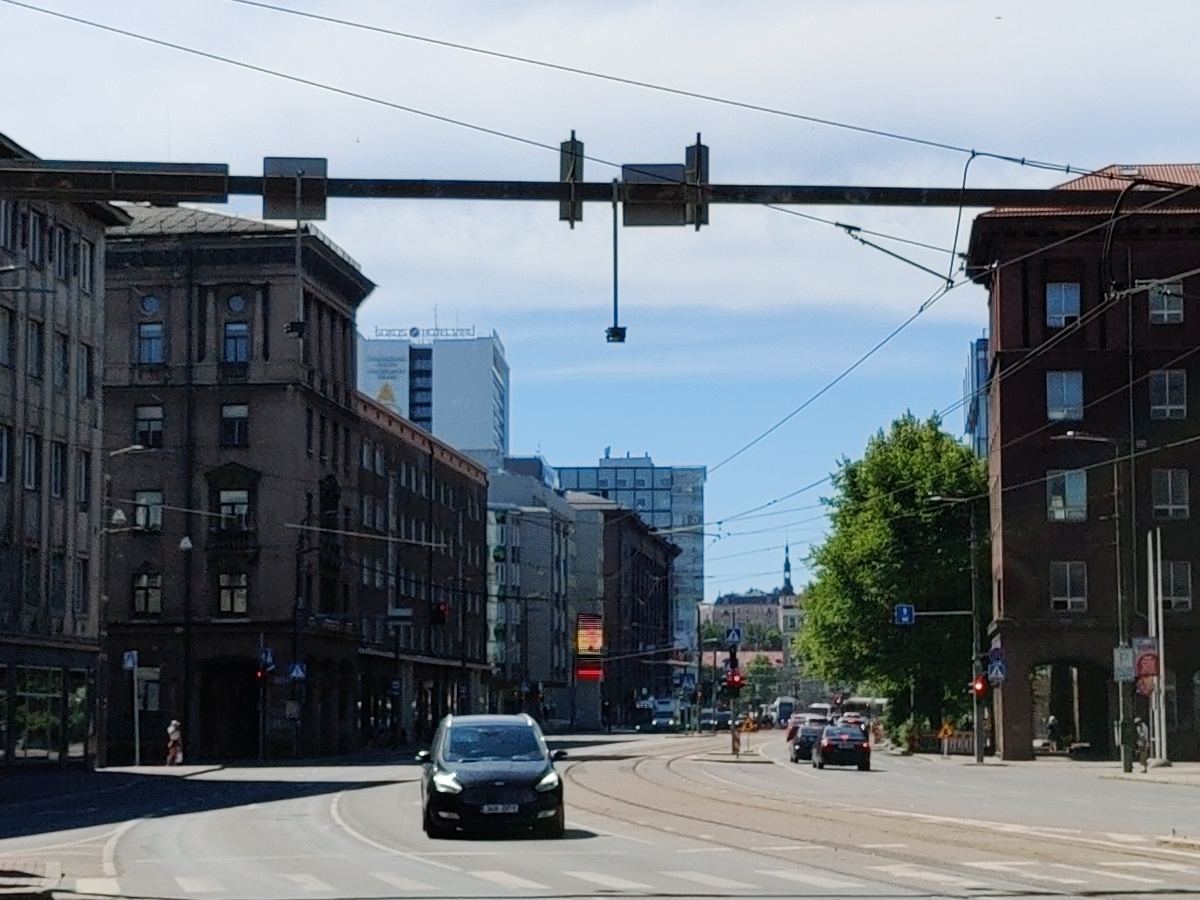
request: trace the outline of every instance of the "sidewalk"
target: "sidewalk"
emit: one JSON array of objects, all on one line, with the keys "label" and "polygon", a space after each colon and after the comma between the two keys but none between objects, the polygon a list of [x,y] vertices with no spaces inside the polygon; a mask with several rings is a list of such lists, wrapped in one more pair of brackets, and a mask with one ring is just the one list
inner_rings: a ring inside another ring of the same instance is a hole
[{"label": "sidewalk", "polygon": [[[1135,763],[1133,772],[1128,773],[1122,772],[1120,762],[1115,760],[1079,760],[1062,755],[1056,756],[1046,755],[1030,760],[1012,761],[993,756],[984,757],[985,767],[1018,767],[1035,766],[1043,768],[1064,766],[1076,770],[1089,771],[1099,779],[1175,785],[1200,788],[1200,762],[1175,762],[1168,765],[1156,765],[1152,759],[1148,771],[1143,774],[1140,764]],[[956,754],[947,756],[929,753],[905,754],[897,749],[880,745],[880,751],[895,756],[904,756],[925,761],[931,764],[976,766],[974,757]]]},{"label": "sidewalk", "polygon": [[34,766],[0,770],[0,809],[7,805],[49,800],[59,797],[111,792],[131,788],[143,779],[135,770],[97,770]]}]

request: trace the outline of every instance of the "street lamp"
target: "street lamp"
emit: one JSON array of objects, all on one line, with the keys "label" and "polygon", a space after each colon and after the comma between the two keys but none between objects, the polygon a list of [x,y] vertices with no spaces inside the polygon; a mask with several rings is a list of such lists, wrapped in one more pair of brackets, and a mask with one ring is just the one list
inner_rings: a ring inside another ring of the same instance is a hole
[{"label": "street lamp", "polygon": [[[1132,610],[1126,602],[1122,572],[1119,478],[1120,444],[1116,439],[1084,432],[1069,430],[1063,434],[1051,436],[1051,440],[1109,444],[1112,448],[1112,483],[1116,597],[1118,633],[1118,643],[1120,647],[1130,646],[1131,618]],[[1120,681],[1118,685],[1118,707],[1120,755],[1123,773],[1133,772],[1132,746],[1126,735],[1129,728],[1127,717],[1133,706],[1132,682]]]},{"label": "street lamp", "polygon": [[972,664],[973,739],[975,760],[976,764],[984,764],[984,735],[981,692],[973,688],[981,674],[981,631],[979,617],[976,553],[977,538],[976,515],[975,509],[978,498],[963,498],[934,495],[928,498],[930,502],[948,504],[967,503],[970,514],[970,525],[969,542],[971,593],[970,613],[972,626]]}]

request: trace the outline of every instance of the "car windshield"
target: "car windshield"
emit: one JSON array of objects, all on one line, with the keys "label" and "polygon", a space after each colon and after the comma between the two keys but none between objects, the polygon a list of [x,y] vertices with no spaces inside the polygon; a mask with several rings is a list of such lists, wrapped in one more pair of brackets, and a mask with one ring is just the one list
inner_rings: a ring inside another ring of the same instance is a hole
[{"label": "car windshield", "polygon": [[451,727],[449,734],[449,741],[445,757],[449,761],[536,759],[545,755],[535,732],[530,728],[522,726],[488,726],[468,725]]}]

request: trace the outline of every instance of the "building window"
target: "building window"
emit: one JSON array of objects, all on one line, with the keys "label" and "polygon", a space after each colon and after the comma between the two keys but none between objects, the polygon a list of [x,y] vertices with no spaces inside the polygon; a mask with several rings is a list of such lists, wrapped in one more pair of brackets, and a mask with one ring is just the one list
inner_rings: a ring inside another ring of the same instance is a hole
[{"label": "building window", "polygon": [[1150,419],[1181,419],[1186,417],[1186,370],[1164,370],[1150,373],[1149,381],[1150,403]]},{"label": "building window", "polygon": [[159,615],[162,611],[162,573],[139,573],[134,576],[133,591],[133,607],[135,615]]},{"label": "building window", "polygon": [[220,441],[223,446],[232,446],[241,447],[248,446],[248,404],[222,404],[221,412]]},{"label": "building window", "polygon": [[53,244],[52,249],[55,274],[60,279],[65,280],[70,276],[69,234],[65,228],[56,227],[53,232]]},{"label": "building window", "polygon": [[329,431],[329,424],[323,415],[319,417],[318,440],[319,457],[322,463],[328,462],[328,451],[329,441],[328,437]]},{"label": "building window", "polygon": [[0,484],[8,482],[10,478],[11,466],[11,430],[10,426],[0,424]]},{"label": "building window", "polygon": [[24,437],[23,448],[23,485],[26,490],[38,490],[40,483],[41,440],[39,436],[27,432]]},{"label": "building window", "polygon": [[1151,284],[1148,291],[1149,320],[1151,324],[1175,324],[1182,323],[1184,318],[1183,295],[1183,287],[1182,282],[1163,283]]},{"label": "building window", "polygon": [[16,201],[5,199],[0,199],[0,248],[14,251],[17,247],[16,232],[18,218],[17,213]]},{"label": "building window", "polygon": [[1062,612],[1082,612],[1087,610],[1087,580],[1086,563],[1082,561],[1051,561],[1050,581],[1052,610]]},{"label": "building window", "polygon": [[361,499],[361,524],[368,527],[373,526],[373,498],[370,496],[363,496]]},{"label": "building window", "polygon": [[376,474],[381,476],[385,474],[386,464],[385,452],[382,445],[376,445],[374,452],[374,470]]},{"label": "building window", "polygon": [[71,583],[72,609],[78,615],[86,612],[89,606],[88,597],[88,561],[86,557],[79,557],[72,560]]},{"label": "building window", "polygon": [[1076,282],[1046,283],[1046,325],[1051,328],[1062,328],[1077,322],[1080,315],[1080,284]]},{"label": "building window", "polygon": [[53,383],[56,388],[64,388],[68,385],[69,371],[69,339],[68,335],[56,332],[54,336],[53,351]]},{"label": "building window", "polygon": [[1162,561],[1162,594],[1164,611],[1188,611],[1192,608],[1191,563],[1187,561]]},{"label": "building window", "polygon": [[80,241],[79,248],[79,287],[82,292],[90,294],[93,288],[94,256],[94,245],[89,241],[85,239]]},{"label": "building window", "polygon": [[219,491],[220,515],[220,525],[223,530],[245,531],[249,528],[248,517],[249,496],[247,490],[223,490]]},{"label": "building window", "polygon": [[1155,519],[1189,519],[1189,482],[1187,469],[1152,469],[1151,480],[1153,515]]},{"label": "building window", "polygon": [[235,615],[246,614],[248,609],[248,577],[246,573],[221,572],[219,576],[219,612],[226,615]]},{"label": "building window", "polygon": [[151,491],[137,491],[134,496],[135,505],[134,526],[139,529],[150,531],[161,531],[162,527],[163,505],[163,492],[158,490]]},{"label": "building window", "polygon": [[161,686],[161,669],[156,667],[141,667],[138,678],[139,692],[139,707],[142,712],[160,712]]},{"label": "building window", "polygon": [[15,364],[15,341],[16,333],[14,327],[15,315],[10,309],[0,306],[0,366],[11,367]]},{"label": "building window", "polygon": [[39,268],[45,265],[45,229],[43,216],[39,213],[34,212],[29,214],[28,233],[28,257],[31,264]]},{"label": "building window", "polygon": [[360,468],[367,470],[371,470],[373,463],[373,450],[370,442],[364,439],[361,450],[361,455]]},{"label": "building window", "polygon": [[163,426],[164,414],[162,405],[148,405],[144,406],[135,406],[135,430],[134,439],[136,444],[146,448],[161,448],[164,442],[163,435]]},{"label": "building window", "polygon": [[1087,470],[1052,470],[1047,472],[1046,482],[1047,490],[1047,513],[1049,521],[1081,521],[1087,519]]},{"label": "building window", "polygon": [[77,392],[81,399],[90,398],[93,392],[92,365],[93,357],[92,348],[87,345],[79,345],[77,359]]},{"label": "building window", "polygon": [[1079,371],[1051,371],[1046,373],[1046,386],[1047,420],[1054,421],[1082,420],[1083,416],[1083,373]]},{"label": "building window", "polygon": [[311,457],[314,452],[314,411],[310,408],[305,408],[305,446],[306,454]]},{"label": "building window", "polygon": [[92,478],[91,453],[87,451],[80,451],[77,458],[76,485],[76,501],[82,509],[90,506]]},{"label": "building window", "polygon": [[146,322],[138,324],[137,364],[142,365],[158,365],[165,363],[165,347],[164,326],[162,322]]},{"label": "building window", "polygon": [[67,459],[67,445],[60,442],[52,442],[50,448],[50,495],[55,498],[61,498],[65,493]]},{"label": "building window", "polygon": [[249,327],[247,322],[226,322],[224,328],[223,361],[227,363],[247,363],[249,359]]},{"label": "building window", "polygon": [[29,320],[26,327],[26,364],[25,368],[27,376],[41,379],[43,372],[43,327],[41,322]]}]

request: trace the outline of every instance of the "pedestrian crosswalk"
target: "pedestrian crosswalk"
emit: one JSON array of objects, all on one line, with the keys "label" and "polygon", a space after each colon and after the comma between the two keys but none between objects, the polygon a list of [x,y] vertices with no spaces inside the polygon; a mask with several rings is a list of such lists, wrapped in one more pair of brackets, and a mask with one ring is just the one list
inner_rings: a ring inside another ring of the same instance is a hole
[{"label": "pedestrian crosswalk", "polygon": [[[545,891],[581,893],[590,890],[633,894],[695,890],[707,893],[757,892],[781,894],[789,890],[861,891],[875,884],[904,885],[923,892],[997,889],[1015,882],[1033,882],[1064,889],[1084,890],[1090,885],[1166,889],[1167,882],[1200,889],[1200,866],[1168,861],[1102,861],[1091,867],[1032,860],[962,861],[954,865],[936,867],[906,862],[866,865],[850,873],[813,865],[778,865],[772,868],[707,871],[699,868],[631,872],[633,879],[600,870],[523,868],[518,872],[503,868],[470,868],[435,872],[414,861],[396,869],[367,872],[279,872],[273,876],[291,897],[310,896],[315,900],[343,896],[371,898],[435,895],[451,889],[468,896],[527,895]],[[171,876],[174,890],[163,890],[163,885],[129,884],[118,878],[80,878],[75,881],[75,893],[81,897],[152,896],[206,900],[248,896],[246,885],[236,879],[190,872]]]}]

